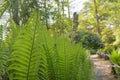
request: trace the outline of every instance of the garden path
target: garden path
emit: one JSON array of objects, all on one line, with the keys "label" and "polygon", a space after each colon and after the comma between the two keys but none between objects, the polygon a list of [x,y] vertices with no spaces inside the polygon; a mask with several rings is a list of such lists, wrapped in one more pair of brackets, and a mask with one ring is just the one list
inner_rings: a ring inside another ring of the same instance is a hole
[{"label": "garden path", "polygon": [[110,61],[99,58],[98,55],[91,55],[90,57],[94,65],[94,73],[95,71],[96,80],[118,80],[115,78],[114,77],[111,73],[111,66]]}]

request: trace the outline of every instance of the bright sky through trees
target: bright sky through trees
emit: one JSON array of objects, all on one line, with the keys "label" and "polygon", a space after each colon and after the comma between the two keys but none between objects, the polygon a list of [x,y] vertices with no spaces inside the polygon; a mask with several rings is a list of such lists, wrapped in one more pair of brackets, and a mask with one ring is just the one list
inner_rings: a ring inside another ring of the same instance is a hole
[{"label": "bright sky through trees", "polygon": [[72,13],[76,12],[80,12],[80,11],[83,7],[83,3],[87,1],[90,1],[88,0],[70,0],[71,11]]},{"label": "bright sky through trees", "polygon": [[[84,6],[83,3],[87,1],[90,1],[88,0],[70,0],[70,6],[71,16],[72,16],[74,12],[80,12],[80,11],[83,7]],[[3,24],[1,25],[5,24],[9,16],[9,14],[8,13],[4,13],[3,17],[0,19],[0,24]]]}]

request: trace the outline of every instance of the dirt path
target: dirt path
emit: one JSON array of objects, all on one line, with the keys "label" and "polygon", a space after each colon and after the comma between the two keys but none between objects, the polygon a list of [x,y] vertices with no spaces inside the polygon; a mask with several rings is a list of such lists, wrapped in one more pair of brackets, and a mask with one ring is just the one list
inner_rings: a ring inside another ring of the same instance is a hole
[{"label": "dirt path", "polygon": [[102,59],[101,59],[96,55],[92,55],[91,58],[92,62],[93,60],[95,74],[96,76],[96,80],[118,80],[114,78],[112,74],[111,76],[111,65],[109,61]]}]

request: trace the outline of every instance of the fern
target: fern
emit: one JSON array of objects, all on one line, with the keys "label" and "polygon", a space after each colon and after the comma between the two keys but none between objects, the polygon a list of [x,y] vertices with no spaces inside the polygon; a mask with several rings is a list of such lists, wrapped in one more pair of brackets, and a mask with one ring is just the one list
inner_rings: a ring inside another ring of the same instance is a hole
[{"label": "fern", "polygon": [[10,24],[7,30],[7,34],[6,32],[4,36],[4,41],[3,39],[3,35],[2,37],[3,33],[3,30],[1,30],[1,42],[2,42],[1,46],[0,50],[1,48],[0,53],[0,80],[1,78],[1,77],[5,75],[5,77],[7,77],[6,70],[6,69],[8,66],[7,61],[11,54],[12,50],[12,46],[15,40],[15,39],[19,33],[20,31],[20,27],[15,24],[12,20],[8,21],[10,22]]},{"label": "fern", "polygon": [[[120,66],[120,53],[117,51],[113,49],[111,56],[110,54],[110,59],[112,63],[116,66]],[[119,75],[120,69],[117,67],[115,67],[115,71],[117,75]]]},{"label": "fern", "polygon": [[41,27],[40,28],[41,31],[38,33],[41,35],[40,44],[42,48],[43,52],[43,54],[46,56],[47,66],[48,64],[47,69],[48,69],[47,72],[47,79],[51,80],[55,80],[55,72],[53,64],[54,63],[52,59],[52,55],[51,57],[52,53],[53,44],[53,40],[50,36],[49,33],[45,27],[45,26]]},{"label": "fern", "polygon": [[[4,41],[3,43],[1,35],[2,35],[2,30],[0,31],[1,33],[0,35],[1,39],[0,43],[4,44],[5,45],[0,45],[0,51],[1,49],[0,56],[0,76],[8,74],[10,80],[92,80],[92,74],[91,76],[92,70],[91,63],[88,57],[87,58],[86,50],[81,47],[81,45],[78,45],[72,44],[66,39],[64,35],[62,36],[57,35],[55,32],[53,37],[50,37],[50,34],[44,26],[40,20],[40,18],[38,10],[35,10],[31,16],[28,21],[24,26],[20,27],[19,27],[13,22],[11,22],[11,23],[13,27],[8,27],[11,28]],[[0,8],[0,18],[2,15],[9,5],[9,1],[7,0],[5,0],[5,1],[3,4]]]},{"label": "fern", "polygon": [[[82,48],[81,46],[79,46],[79,50],[77,50],[78,51],[76,55],[76,60],[75,61],[76,61],[76,70],[75,71],[76,71],[75,73],[76,73],[77,76],[77,80],[92,80],[93,79],[93,76],[92,76],[92,65],[89,58],[87,57],[88,55],[86,54],[86,50]],[[77,71],[76,71],[77,70]]]},{"label": "fern", "polygon": [[[13,40],[13,44],[11,48],[12,52],[8,61],[8,65],[7,72],[10,79],[11,80],[92,80],[91,76],[92,70],[91,63],[88,57],[87,56],[86,50],[81,47],[81,45],[79,45],[71,44],[69,40],[64,37],[66,36],[60,36],[56,33],[55,32],[53,37],[50,36],[50,34],[41,22],[38,13],[37,9],[30,18],[26,24],[26,25],[21,28],[18,32],[19,32]],[[17,30],[15,30],[15,33],[17,33]]]},{"label": "fern", "polygon": [[[8,57],[9,56],[5,56],[9,54],[7,54],[8,52],[8,48],[6,48],[3,40],[3,26],[0,26],[0,80],[3,78],[1,78],[2,76],[5,72],[6,61]],[[9,1],[8,0],[4,0],[0,7],[0,19],[1,17],[5,11],[8,7],[9,5]]]},{"label": "fern", "polygon": [[[92,75],[92,66],[87,54],[86,55],[86,50],[84,49],[79,45],[71,44],[64,36],[60,37],[59,38],[57,34],[54,38],[55,39],[51,42],[55,42],[52,44],[54,45],[50,56],[51,56],[53,63],[53,69],[55,74],[55,78],[53,79],[50,80],[92,80],[93,76]],[[49,50],[51,50],[50,48]]]},{"label": "fern", "polygon": [[2,47],[2,43],[3,35],[3,31],[2,33],[3,29],[2,30],[3,26],[1,24],[0,29],[0,50]]},{"label": "fern", "polygon": [[51,80],[93,80],[92,70],[92,66],[85,49],[82,48],[81,45],[79,45],[71,44],[64,36],[60,36],[56,34],[58,33],[54,33],[54,37],[52,39],[49,35],[49,33],[50,32],[46,31],[46,29],[42,28],[43,32],[44,33],[39,33],[42,34],[43,38],[41,40],[41,45],[43,45],[43,49],[47,58],[45,59],[47,59],[48,69],[48,79]]},{"label": "fern", "polygon": [[[66,38],[65,40],[62,36],[61,38],[58,38],[56,43],[56,47],[58,52],[59,64],[59,68],[58,66],[60,73],[59,75],[58,75],[60,79],[61,80],[69,80],[70,79],[69,76],[70,76],[69,73],[70,73],[69,70],[70,72],[69,65],[70,67],[69,60],[70,62],[69,58],[70,58],[69,54],[71,54],[72,56],[71,52],[69,53],[69,52],[71,45],[68,44],[66,40]],[[59,43],[58,44],[58,42],[59,42]]]},{"label": "fern", "polygon": [[0,6],[0,17],[1,17],[10,4],[8,0],[4,0],[3,4]]},{"label": "fern", "polygon": [[[38,13],[39,12],[35,11],[32,16],[29,20],[28,22],[20,33],[18,37],[14,43],[12,48],[13,51],[9,60],[9,64],[10,62],[8,69],[7,68],[10,80],[39,80],[39,78],[43,79],[43,80],[47,79],[44,77],[46,73],[46,66],[45,61],[47,61],[43,59],[47,58],[43,55],[39,53],[42,53],[42,50],[40,48],[39,43],[38,45],[39,37],[40,37],[37,32],[38,28],[38,24],[37,23],[39,18],[38,17]],[[39,74],[41,74],[41,77],[39,77]],[[43,61],[45,62],[42,62]]]},{"label": "fern", "polygon": [[117,51],[113,50],[111,56],[110,54],[110,59],[112,62],[113,63],[120,66],[120,53]]}]

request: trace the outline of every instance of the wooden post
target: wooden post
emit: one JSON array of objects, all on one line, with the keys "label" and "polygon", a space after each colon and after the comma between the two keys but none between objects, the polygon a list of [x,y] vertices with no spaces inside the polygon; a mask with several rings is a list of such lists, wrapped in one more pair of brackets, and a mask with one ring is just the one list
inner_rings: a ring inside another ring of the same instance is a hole
[{"label": "wooden post", "polygon": [[78,14],[75,12],[74,11],[73,18],[73,29],[72,34],[70,40],[72,43],[75,42],[75,39],[74,39],[76,35],[76,33],[78,26]]},{"label": "wooden post", "polygon": [[73,31],[77,32],[76,31],[78,26],[78,15],[75,11],[74,13],[73,16]]}]

